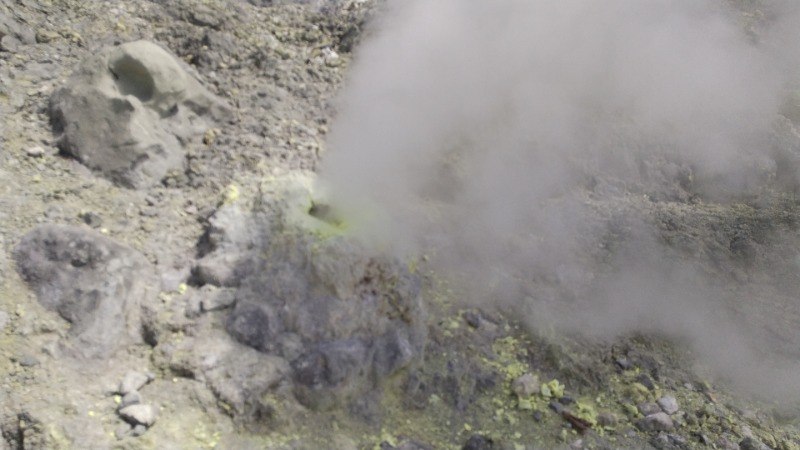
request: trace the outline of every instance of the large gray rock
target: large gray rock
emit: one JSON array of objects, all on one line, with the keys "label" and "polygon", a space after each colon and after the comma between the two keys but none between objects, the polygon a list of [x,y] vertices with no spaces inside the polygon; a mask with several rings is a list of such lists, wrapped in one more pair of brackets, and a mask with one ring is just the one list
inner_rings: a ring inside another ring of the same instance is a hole
[{"label": "large gray rock", "polygon": [[[421,355],[426,335],[425,318],[419,277],[410,271],[407,264],[376,251],[370,246],[344,233],[333,221],[317,219],[312,212],[321,208],[315,197],[312,175],[294,174],[265,182],[249,213],[237,204],[223,206],[211,220],[210,233],[204,242],[211,245],[209,253],[197,264],[206,274],[208,262],[226,261],[227,266],[217,271],[231,275],[223,285],[237,286],[236,303],[228,319],[226,329],[234,339],[261,352],[281,357],[290,362],[295,395],[306,406],[317,409],[333,408],[374,389],[381,380],[407,367]],[[258,225],[247,229],[240,228],[243,223]]]},{"label": "large gray rock", "polygon": [[50,113],[54,130],[59,137],[60,149],[120,185],[132,188],[143,188],[157,183],[171,170],[181,170],[185,164],[183,145],[191,139],[200,140],[202,135],[212,124],[227,119],[229,108],[198,83],[174,56],[156,44],[146,41],[137,41],[102,50],[82,63],[64,87],[56,91],[50,99]]},{"label": "large gray rock", "polygon": [[[227,328],[230,334],[239,341],[261,351],[281,355],[292,362],[297,397],[303,404],[316,408],[336,407],[342,399],[351,398],[372,388],[375,382],[407,366],[421,353],[424,339],[423,318],[418,280],[403,267],[388,259],[353,258],[367,254],[364,250],[344,240],[317,248],[313,242],[293,239],[284,244],[280,239],[267,253],[269,258],[245,281],[237,294],[237,303],[230,317]],[[324,259],[325,252],[331,252],[331,261],[338,260],[337,272],[325,273]],[[340,285],[349,285],[349,292]]]},{"label": "large gray rock", "polygon": [[[156,361],[168,367],[175,373],[203,382],[214,394],[216,399],[229,407],[229,412],[239,421],[247,423],[276,420],[287,421],[293,420],[291,411],[302,409],[294,399],[290,389],[286,388],[291,382],[291,370],[288,362],[281,357],[263,353],[234,341],[228,334],[207,322],[201,322],[193,337],[186,337],[179,339],[167,338],[158,344],[154,356]],[[282,404],[283,417],[277,417],[274,410],[276,401]]]},{"label": "large gray rock", "polygon": [[141,342],[140,304],[156,297],[157,276],[151,264],[139,253],[89,229],[59,225],[42,225],[29,232],[16,247],[15,255],[19,272],[35,291],[39,302],[49,309],[56,311],[71,324],[67,346],[68,353],[83,357],[106,357],[128,342]]}]

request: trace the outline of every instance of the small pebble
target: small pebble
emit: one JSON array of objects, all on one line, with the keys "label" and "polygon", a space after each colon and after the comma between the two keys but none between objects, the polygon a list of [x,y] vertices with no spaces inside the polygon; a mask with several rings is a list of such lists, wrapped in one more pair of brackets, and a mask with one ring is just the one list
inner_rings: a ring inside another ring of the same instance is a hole
[{"label": "small pebble", "polygon": [[142,207],[140,210],[140,215],[144,217],[154,217],[158,215],[159,213],[157,209],[153,207]]},{"label": "small pebble", "polygon": [[473,311],[466,311],[463,316],[467,324],[473,328],[479,328],[481,321],[481,316]]},{"label": "small pebble", "polygon": [[661,397],[657,402],[661,409],[667,414],[672,415],[678,412],[679,408],[677,401],[674,396],[668,395],[664,395],[666,396]]},{"label": "small pebble", "polygon": [[636,381],[643,385],[644,386],[649,390],[651,391],[655,390],[655,385],[649,375],[642,373],[643,374],[639,374],[636,378]]},{"label": "small pebble", "polygon": [[571,404],[575,401],[573,397],[566,395],[565,395],[558,399],[559,403],[566,406]]},{"label": "small pebble", "polygon": [[41,157],[45,155],[45,151],[42,147],[38,146],[29,147],[26,151],[27,156],[32,157],[37,157],[35,158]]},{"label": "small pebble", "polygon": [[9,320],[9,314],[4,311],[0,311],[0,333],[3,332],[3,331],[8,324]]},{"label": "small pebble", "polygon": [[490,450],[494,447],[494,443],[492,439],[477,434],[470,437],[465,443],[462,448],[462,450]]},{"label": "small pebble", "polygon": [[608,412],[601,412],[597,418],[597,424],[603,427],[607,426],[612,427],[618,423],[618,419],[614,413]]},{"label": "small pebble", "polygon": [[615,360],[616,363],[619,368],[623,370],[629,370],[633,368],[633,365],[629,358],[624,357],[620,357]]},{"label": "small pebble", "polygon": [[513,391],[521,398],[527,397],[535,393],[539,390],[539,380],[537,376],[530,373],[526,373],[513,381],[512,386]]},{"label": "small pebble", "polygon": [[550,402],[548,406],[553,411],[558,414],[561,414],[564,410],[564,408],[560,403],[556,402]]},{"label": "small pebble", "polygon": [[638,405],[637,404],[637,409],[642,415],[647,416],[661,412],[662,410],[660,406],[654,403],[643,403]]},{"label": "small pebble", "polygon": [[147,427],[151,426],[156,421],[157,411],[154,405],[136,404],[125,407],[119,410],[119,415],[128,422],[134,425],[143,425]]},{"label": "small pebble", "polygon": [[93,212],[85,212],[80,215],[80,217],[86,225],[88,225],[93,228],[99,228],[102,224],[102,218],[97,214]]},{"label": "small pebble", "polygon": [[642,431],[672,431],[674,427],[672,419],[665,412],[659,412],[648,416],[636,422],[636,426]]},{"label": "small pebble", "polygon": [[19,364],[23,367],[34,367],[40,365],[40,361],[34,356],[29,354],[24,354],[19,360]]},{"label": "small pebble", "polygon": [[120,384],[118,392],[123,395],[127,394],[134,391],[137,391],[154,378],[148,374],[134,371],[130,371],[125,376]]}]

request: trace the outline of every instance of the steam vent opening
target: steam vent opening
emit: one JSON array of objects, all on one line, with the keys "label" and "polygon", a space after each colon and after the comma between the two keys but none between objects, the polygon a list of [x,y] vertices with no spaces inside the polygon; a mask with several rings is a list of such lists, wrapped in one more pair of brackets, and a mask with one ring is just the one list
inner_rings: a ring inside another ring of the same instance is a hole
[{"label": "steam vent opening", "polygon": [[309,215],[321,221],[337,227],[342,226],[343,222],[336,214],[332,207],[328,204],[312,202],[312,204],[308,211]]},{"label": "steam vent opening", "polygon": [[136,97],[143,103],[149,101],[154,96],[155,88],[155,83],[149,71],[141,62],[126,55],[111,63],[110,69],[114,76],[118,89],[122,95],[132,95]]}]

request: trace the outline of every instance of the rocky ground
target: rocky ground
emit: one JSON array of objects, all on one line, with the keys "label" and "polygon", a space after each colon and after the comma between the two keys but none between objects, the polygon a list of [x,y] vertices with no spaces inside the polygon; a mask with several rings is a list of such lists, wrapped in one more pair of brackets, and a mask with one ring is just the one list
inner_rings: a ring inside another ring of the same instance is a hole
[{"label": "rocky ground", "polygon": [[[326,209],[324,194],[315,191],[313,173],[322,157],[338,90],[376,4],[367,1],[299,2],[220,0],[119,1],[0,0],[0,294],[0,449],[460,449],[635,448],[800,449],[800,436],[791,411],[737,395],[721,379],[707,377],[684,346],[643,332],[610,341],[590,341],[525,327],[501,311],[468,307],[424,262],[397,261],[354,240]],[[624,238],[624,216],[652,221],[680,259],[695,251],[719,263],[702,266],[723,284],[761,275],[761,286],[771,286],[770,270],[792,257],[775,236],[796,231],[798,211],[790,196],[775,193],[757,205],[716,206],[683,198],[669,203],[634,195],[596,206],[620,226],[609,242]],[[743,309],[757,312],[792,296],[790,282]],[[797,309],[787,305],[776,332],[795,329]],[[785,351],[796,351],[796,342],[788,339]]]}]

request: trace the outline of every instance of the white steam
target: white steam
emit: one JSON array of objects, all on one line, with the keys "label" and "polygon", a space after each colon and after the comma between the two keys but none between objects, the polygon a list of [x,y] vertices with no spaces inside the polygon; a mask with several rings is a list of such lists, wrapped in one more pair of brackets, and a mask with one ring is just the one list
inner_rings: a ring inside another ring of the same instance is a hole
[{"label": "white steam", "polygon": [[714,281],[704,266],[664,244],[641,211],[667,211],[653,202],[686,206],[694,195],[709,202],[736,199],[758,193],[777,171],[771,136],[788,87],[793,84],[800,52],[797,15],[775,3],[757,38],[746,30],[755,16],[742,14],[727,2],[706,0],[495,0],[404,0],[390,4],[371,37],[358,50],[321,173],[339,196],[352,204],[362,198],[385,211],[384,237],[406,251],[431,254],[437,267],[461,279],[476,303],[501,303],[529,313],[529,320],[554,320],[565,327],[603,334],[647,331],[685,337],[724,371],[734,371],[744,382],[767,375],[783,389],[796,363],[782,359],[770,374],[737,369],[760,361],[761,334],[736,315],[740,308],[725,306],[742,300]]}]

